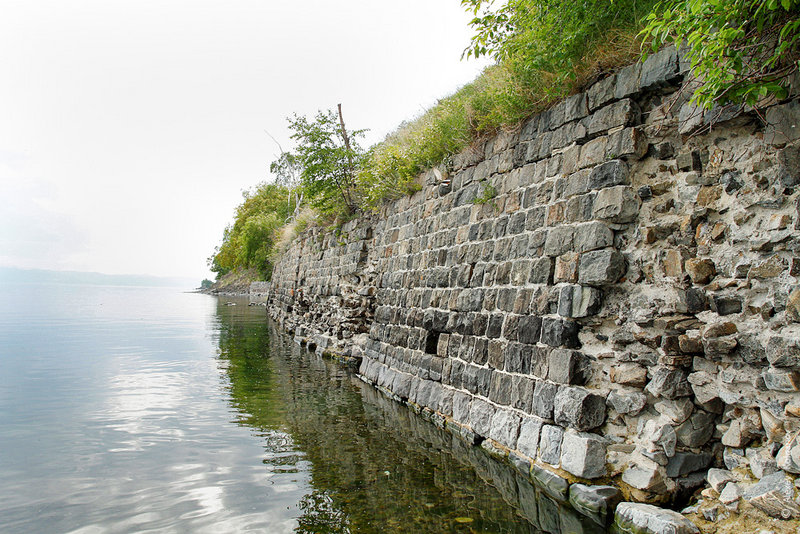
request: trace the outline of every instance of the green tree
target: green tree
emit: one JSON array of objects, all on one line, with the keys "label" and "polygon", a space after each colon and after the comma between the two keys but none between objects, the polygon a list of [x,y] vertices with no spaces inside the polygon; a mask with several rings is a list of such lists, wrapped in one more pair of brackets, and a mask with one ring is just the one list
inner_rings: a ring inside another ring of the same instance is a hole
[{"label": "green tree", "polygon": [[296,115],[289,120],[290,128],[294,133],[290,136],[297,142],[296,159],[302,170],[300,176],[302,188],[310,202],[320,213],[330,215],[350,215],[358,209],[358,198],[356,188],[356,170],[360,165],[364,153],[356,140],[363,135],[364,130],[347,131],[341,113],[341,105],[338,113],[332,110],[320,111],[312,120]]},{"label": "green tree", "polygon": [[695,103],[707,109],[716,104],[739,103],[755,104],[762,96],[773,95],[780,99],[787,97],[788,76],[797,72],[800,53],[800,0],[666,0],[660,3],[647,18],[647,25],[642,34],[652,40],[653,51],[668,41],[680,46],[684,44],[694,74],[700,83],[693,96]]}]

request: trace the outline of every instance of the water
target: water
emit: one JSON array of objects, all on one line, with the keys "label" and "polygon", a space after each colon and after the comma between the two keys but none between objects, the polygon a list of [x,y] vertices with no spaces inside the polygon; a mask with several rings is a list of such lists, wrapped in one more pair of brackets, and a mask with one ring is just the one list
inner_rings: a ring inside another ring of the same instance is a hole
[{"label": "water", "polygon": [[0,288],[0,533],[228,532],[531,532],[564,530],[578,519],[542,495],[508,468],[376,392],[344,370],[301,349],[266,320],[264,307],[249,307],[242,301],[156,288],[30,284]]}]

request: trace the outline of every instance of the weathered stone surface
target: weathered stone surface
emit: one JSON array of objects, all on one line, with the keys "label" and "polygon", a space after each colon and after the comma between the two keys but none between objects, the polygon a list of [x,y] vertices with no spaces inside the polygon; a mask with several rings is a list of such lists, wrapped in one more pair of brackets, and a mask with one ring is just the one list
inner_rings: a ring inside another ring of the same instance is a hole
[{"label": "weathered stone surface", "polygon": [[549,353],[548,362],[548,379],[557,383],[564,384],[581,385],[587,381],[591,375],[591,358],[578,351],[566,349],[554,349]]},{"label": "weathered stone surface", "polygon": [[546,463],[553,465],[558,466],[560,462],[562,440],[564,432],[562,428],[552,425],[544,425],[541,430],[540,434],[539,453],[539,459]]},{"label": "weathered stone surface", "polygon": [[607,401],[617,413],[625,415],[637,415],[645,406],[647,402],[647,396],[638,392],[625,392],[611,391],[607,397]]},{"label": "weathered stone surface", "polygon": [[616,250],[608,249],[602,249],[585,253],[580,256],[579,267],[578,269],[579,275],[578,279],[579,283],[588,285],[599,286],[616,283],[625,273],[626,268],[624,256]]},{"label": "weathered stone surface", "polygon": [[516,448],[520,427],[520,423],[521,419],[519,415],[509,410],[497,409],[492,417],[488,437],[511,449]]},{"label": "weathered stone surface", "polygon": [[796,474],[800,474],[800,433],[797,433],[785,441],[784,445],[780,449],[776,458],[777,467],[785,471]]},{"label": "weathered stone surface", "polygon": [[478,398],[472,400],[469,412],[469,425],[476,434],[484,437],[488,436],[491,428],[492,418],[495,412],[495,408],[490,404]]},{"label": "weathered stone surface", "polygon": [[552,347],[560,347],[577,348],[581,346],[578,337],[579,324],[574,321],[552,317],[544,317],[542,320],[541,342]]},{"label": "weathered stone surface", "polygon": [[646,368],[639,364],[631,362],[625,362],[610,368],[610,376],[611,380],[616,383],[636,387],[644,387],[647,382],[647,372]]},{"label": "weathered stone surface", "polygon": [[593,287],[577,285],[568,285],[562,287],[559,295],[558,312],[561,316],[572,318],[578,318],[585,317],[596,314],[599,311],[602,304],[602,294],[600,290]]},{"label": "weathered stone surface", "polygon": [[668,477],[675,478],[687,475],[687,474],[706,469],[711,463],[714,457],[709,453],[676,452],[669,460],[666,466],[666,473]]},{"label": "weathered stone surface", "polygon": [[538,455],[539,441],[543,422],[536,418],[525,417],[521,422],[517,445],[518,450],[529,457],[535,459]]},{"label": "weathered stone surface", "polygon": [[678,57],[675,47],[666,47],[656,53],[649,56],[641,66],[640,81],[639,85],[640,89],[646,89],[667,84],[672,82],[680,75]]},{"label": "weathered stone surface", "polygon": [[649,504],[625,502],[618,504],[615,515],[615,525],[624,532],[634,534],[699,534],[701,530],[688,519],[677,512],[657,507]]},{"label": "weathered stone surface", "polygon": [[722,491],[723,487],[728,483],[736,480],[736,479],[731,472],[723,469],[712,468],[707,472],[706,479],[711,487],[718,492]]},{"label": "weathered stone surface", "polygon": [[629,223],[636,219],[639,213],[640,201],[632,188],[627,186],[615,186],[600,190],[595,198],[593,208],[593,217],[604,220],[616,223]]},{"label": "weathered stone surface", "polygon": [[693,283],[698,284],[707,284],[716,275],[716,271],[714,263],[711,259],[705,258],[690,258],[685,263],[685,269],[691,278]]},{"label": "weathered stone surface", "polygon": [[532,465],[531,470],[531,476],[540,488],[548,495],[562,502],[566,502],[568,498],[569,483],[566,479],[538,465]]},{"label": "weathered stone surface", "polygon": [[565,432],[561,446],[561,467],[568,472],[576,476],[589,479],[600,477],[606,475],[606,444],[604,440],[595,434],[587,433]]},{"label": "weathered stone surface", "polygon": [[660,468],[654,466],[644,465],[635,465],[629,467],[623,472],[622,481],[631,486],[638,489],[655,493],[664,493],[667,489],[664,474]]},{"label": "weathered stone surface", "polygon": [[699,447],[707,443],[713,434],[714,430],[714,415],[703,411],[697,411],[684,423],[675,428],[675,431],[679,442],[685,446],[690,447]]},{"label": "weathered stone surface", "polygon": [[768,389],[776,391],[789,392],[793,392],[800,391],[800,372],[790,370],[770,368],[764,371],[762,376]]},{"label": "weathered stone surface", "polygon": [[800,507],[794,500],[794,485],[784,472],[779,472],[766,476],[757,483],[744,491],[743,498],[769,516],[781,519],[790,519],[800,517]]},{"label": "weathered stone surface", "polygon": [[657,397],[662,397],[668,399],[674,399],[691,395],[692,391],[689,383],[687,379],[687,373],[683,370],[670,367],[661,366],[654,369],[651,379],[646,388],[649,393]]},{"label": "weathered stone surface", "polygon": [[574,230],[574,236],[573,243],[575,251],[580,253],[608,247],[613,245],[614,234],[606,224],[598,221],[594,221],[583,224],[577,225]]},{"label": "weathered stone surface", "polygon": [[562,387],[556,395],[554,403],[554,419],[557,424],[580,431],[590,430],[601,425],[605,419],[605,399],[601,396],[589,392],[581,388],[571,387]]},{"label": "weathered stone surface", "polygon": [[558,391],[558,385],[543,381],[538,381],[535,387],[533,403],[533,413],[541,418],[552,421],[553,417],[555,398]]},{"label": "weathered stone surface", "polygon": [[786,104],[772,107],[767,110],[766,115],[766,126],[764,134],[764,138],[765,142],[776,145],[783,144],[800,139],[800,103],[795,100]]},{"label": "weathered stone surface", "polygon": [[616,488],[612,486],[590,486],[578,483],[574,483],[569,488],[569,503],[579,512],[587,516],[594,518],[601,525],[606,525],[609,521],[617,505],[621,499],[621,492]]}]

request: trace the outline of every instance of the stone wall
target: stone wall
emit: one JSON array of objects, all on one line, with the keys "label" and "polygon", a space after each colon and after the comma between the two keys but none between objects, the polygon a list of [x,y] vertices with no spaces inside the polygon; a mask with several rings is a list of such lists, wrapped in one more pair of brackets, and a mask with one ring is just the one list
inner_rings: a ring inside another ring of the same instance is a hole
[{"label": "stone wall", "polygon": [[[765,102],[758,109],[724,108],[702,113],[688,102],[684,64],[671,48],[604,79],[526,122],[519,131],[501,134],[456,156],[451,166],[424,173],[422,191],[386,205],[378,216],[350,222],[338,234],[314,228],[298,238],[276,268],[268,296],[270,312],[282,325],[319,349],[361,357],[360,375],[426,415],[513,460],[519,468],[553,473],[570,482],[615,483],[629,500],[667,503],[681,500],[707,483],[709,468],[722,469],[738,492],[770,474],[792,490],[770,493],[783,516],[800,516],[791,480],[800,470],[800,268],[797,185],[800,181],[800,102]],[[716,520],[738,507],[739,499],[707,506]],[[757,506],[764,491],[748,501]]]}]

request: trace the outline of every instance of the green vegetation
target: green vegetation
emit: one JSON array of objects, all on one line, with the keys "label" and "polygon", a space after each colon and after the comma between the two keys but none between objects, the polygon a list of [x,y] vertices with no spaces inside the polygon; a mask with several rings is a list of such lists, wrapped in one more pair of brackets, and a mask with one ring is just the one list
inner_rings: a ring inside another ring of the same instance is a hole
[{"label": "green vegetation", "polygon": [[[293,152],[283,152],[270,167],[279,185],[260,185],[237,210],[235,223],[226,230],[222,244],[209,261],[212,269],[221,275],[236,267],[256,268],[265,278],[271,273],[271,259],[285,250],[293,237],[315,217],[300,209],[307,205],[315,209],[318,224],[342,223],[361,212],[378,210],[383,202],[419,191],[418,177],[426,168],[451,166],[453,156],[477,140],[503,129],[514,130],[530,115],[587,86],[602,74],[640,58],[647,43],[655,50],[666,42],[688,45],[689,57],[699,81],[694,101],[708,108],[716,103],[741,102],[752,104],[765,95],[786,96],[785,77],[797,71],[800,54],[799,0],[460,0],[463,7],[474,16],[470,24],[476,33],[463,54],[465,58],[487,56],[496,60],[476,80],[443,99],[415,120],[403,124],[382,142],[364,151],[357,142],[365,130],[347,131],[341,109],[320,111],[313,119],[295,115],[288,122],[297,145]],[[475,203],[488,203],[497,192],[487,183]]]},{"label": "green vegetation", "polygon": [[202,290],[208,289],[213,285],[212,281],[208,279],[203,279],[200,285],[200,289],[204,289]]},{"label": "green vegetation", "polygon": [[667,0],[658,4],[647,18],[647,25],[641,34],[651,39],[653,51],[666,42],[686,45],[693,72],[703,83],[696,89],[693,99],[701,107],[710,108],[715,104],[742,103],[753,105],[765,96],[772,95],[780,99],[787,97],[787,76],[797,72],[800,55],[800,0]]},{"label": "green vegetation", "polygon": [[474,204],[482,205],[487,203],[493,199],[497,196],[497,191],[494,186],[487,181],[483,181],[481,184],[481,194],[473,200]]},{"label": "green vegetation", "polygon": [[263,279],[269,279],[272,269],[271,253],[275,243],[276,233],[286,222],[290,213],[294,212],[289,189],[280,185],[262,183],[253,190],[243,192],[244,201],[237,207],[233,225],[225,228],[222,243],[208,260],[210,270],[217,273],[217,278],[237,268],[255,269]]}]

